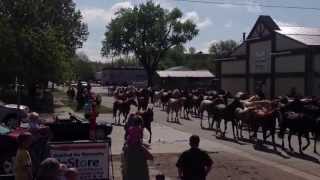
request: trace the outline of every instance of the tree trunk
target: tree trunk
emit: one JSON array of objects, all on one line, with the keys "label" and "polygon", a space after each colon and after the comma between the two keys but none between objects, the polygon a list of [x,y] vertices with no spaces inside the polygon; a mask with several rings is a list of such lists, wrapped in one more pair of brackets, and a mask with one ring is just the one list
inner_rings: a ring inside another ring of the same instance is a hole
[{"label": "tree trunk", "polygon": [[155,73],[155,71],[150,69],[146,69],[147,76],[148,82],[148,87],[153,87],[153,77]]}]

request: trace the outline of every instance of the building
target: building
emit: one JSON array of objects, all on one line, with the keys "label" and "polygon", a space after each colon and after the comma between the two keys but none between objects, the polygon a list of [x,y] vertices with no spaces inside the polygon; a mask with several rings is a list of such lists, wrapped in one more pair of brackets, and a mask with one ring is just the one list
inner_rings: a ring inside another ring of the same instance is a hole
[{"label": "building", "polygon": [[320,28],[296,27],[290,27],[280,26],[269,16],[260,16],[253,27],[251,31],[240,46],[235,50],[229,58],[217,60],[217,76],[220,80],[219,84],[222,89],[228,90],[233,93],[239,91],[243,91],[253,93],[257,90],[261,90],[269,97],[273,97],[288,94],[291,89],[295,88],[298,93],[302,95],[320,95]]},{"label": "building", "polygon": [[190,70],[184,67],[175,67],[162,71],[158,71],[156,72],[157,76],[156,79],[157,85],[162,88],[172,89],[177,88],[200,88],[198,87],[205,88],[212,88],[214,85],[215,77],[210,71],[206,70]]},{"label": "building", "polygon": [[105,85],[132,85],[140,87],[144,87],[147,86],[147,75],[144,69],[139,67],[115,67],[111,68],[104,68],[102,72],[102,83]]}]

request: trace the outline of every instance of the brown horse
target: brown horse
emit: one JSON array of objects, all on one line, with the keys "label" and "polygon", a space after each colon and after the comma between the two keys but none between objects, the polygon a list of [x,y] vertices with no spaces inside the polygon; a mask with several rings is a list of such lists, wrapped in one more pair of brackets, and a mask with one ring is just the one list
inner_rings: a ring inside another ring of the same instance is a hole
[{"label": "brown horse", "polygon": [[[170,98],[168,102],[166,111],[167,113],[167,122],[170,122],[180,123],[179,120],[179,111],[180,111],[182,106],[181,102],[179,98]],[[170,120],[170,114],[171,116],[171,122]],[[172,116],[174,116],[173,114],[175,113],[175,117]]]},{"label": "brown horse", "polygon": [[[209,100],[204,100],[200,103],[199,110],[198,109],[200,116],[201,121],[200,119],[200,127],[203,128],[203,114],[206,110],[208,117],[208,127],[211,128],[212,128],[213,125],[212,126],[210,122],[210,118],[214,117],[213,116],[213,101]],[[213,121],[211,122],[213,123]]]},{"label": "brown horse", "polygon": [[[123,101],[124,100],[116,100],[113,104],[113,116],[115,123],[116,124],[120,125],[120,121],[121,113],[123,117],[123,121],[121,122],[125,123],[126,120],[131,108],[131,105],[137,106],[137,102],[132,98],[130,98]],[[117,116],[118,118],[118,123],[117,120]],[[118,115],[117,113],[118,111]]]},{"label": "brown horse", "polygon": [[164,91],[161,93],[161,97],[160,100],[162,105],[162,109],[165,110],[165,108],[168,104],[169,100],[171,96],[171,92],[169,90],[168,92]]}]

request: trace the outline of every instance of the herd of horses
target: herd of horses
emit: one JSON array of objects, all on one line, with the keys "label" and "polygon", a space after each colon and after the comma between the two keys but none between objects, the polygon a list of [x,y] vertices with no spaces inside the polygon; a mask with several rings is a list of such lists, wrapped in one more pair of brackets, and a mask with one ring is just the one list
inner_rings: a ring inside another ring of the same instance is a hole
[{"label": "herd of horses", "polygon": [[[138,89],[130,87],[116,89],[114,93],[115,100],[113,106],[113,114],[115,122],[119,124],[122,115],[124,124],[130,111],[130,105],[137,106],[138,112],[142,112],[153,110],[148,108],[151,98],[151,103],[156,107],[160,108],[167,113],[167,122],[180,123],[180,118],[189,119],[191,115],[200,119],[200,127],[205,128],[214,129],[214,123],[217,136],[224,137],[226,133],[228,123],[232,124],[233,139],[237,141],[243,138],[243,130],[247,130],[249,139],[258,143],[258,133],[261,128],[263,139],[262,143],[266,143],[267,138],[271,137],[273,147],[276,151],[275,135],[282,139],[282,148],[285,149],[285,135],[287,135],[289,149],[293,151],[291,143],[292,135],[297,135],[299,144],[299,152],[302,153],[310,144],[310,133],[313,137],[314,141],[314,152],[317,153],[317,142],[320,132],[320,98],[316,97],[279,97],[272,99],[265,99],[255,95],[250,95],[240,92],[233,95],[227,92],[206,91],[201,89],[187,90],[165,90],[153,91],[150,89]],[[204,125],[204,114],[207,114],[208,127]],[[306,138],[307,144],[302,147],[302,138]],[[224,129],[220,129],[222,121],[224,124]]]}]

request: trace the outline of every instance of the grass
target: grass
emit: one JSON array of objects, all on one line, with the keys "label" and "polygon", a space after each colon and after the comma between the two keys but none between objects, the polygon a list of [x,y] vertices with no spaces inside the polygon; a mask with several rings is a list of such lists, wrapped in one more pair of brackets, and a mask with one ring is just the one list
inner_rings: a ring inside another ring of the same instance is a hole
[{"label": "grass", "polygon": [[[54,93],[53,92],[55,98],[59,98],[61,101],[61,103],[63,104],[62,108],[63,106],[70,107],[73,111],[78,112],[83,112],[83,110],[77,111],[77,103],[74,99],[74,101],[72,101],[67,97],[66,93],[60,90],[55,90]],[[107,107],[102,105],[98,106],[97,107],[97,111],[102,114],[105,114],[112,113],[112,108]],[[54,107],[62,107],[58,105],[57,105]]]}]

